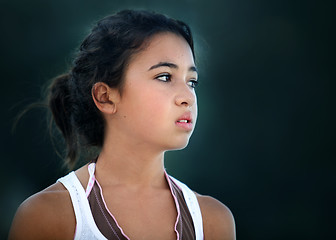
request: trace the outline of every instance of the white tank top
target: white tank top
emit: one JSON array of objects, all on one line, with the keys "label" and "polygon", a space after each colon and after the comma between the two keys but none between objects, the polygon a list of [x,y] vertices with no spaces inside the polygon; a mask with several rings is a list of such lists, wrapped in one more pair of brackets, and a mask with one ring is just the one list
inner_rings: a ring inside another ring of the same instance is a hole
[{"label": "white tank top", "polygon": [[[100,232],[94,220],[87,197],[84,189],[74,172],[72,172],[67,175],[57,180],[63,184],[70,194],[71,199],[75,214],[76,220],[76,229],[74,239],[77,240],[106,240],[105,236]],[[177,184],[182,191],[193,221],[195,230],[196,240],[203,240],[203,224],[202,217],[199,205],[196,196],[192,190],[191,190],[183,183],[170,176],[173,181]]]}]

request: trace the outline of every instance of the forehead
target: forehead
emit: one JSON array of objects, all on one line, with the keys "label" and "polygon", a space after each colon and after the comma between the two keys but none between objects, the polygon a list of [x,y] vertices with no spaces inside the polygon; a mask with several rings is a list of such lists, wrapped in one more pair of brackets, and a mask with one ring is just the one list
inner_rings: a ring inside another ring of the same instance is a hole
[{"label": "forehead", "polygon": [[143,66],[156,64],[159,62],[171,62],[181,67],[186,67],[188,68],[195,65],[193,55],[190,47],[186,40],[182,37],[176,34],[172,33],[160,33],[155,35],[145,42],[144,48],[139,52],[134,54],[130,60],[129,65],[135,67],[135,65]]}]

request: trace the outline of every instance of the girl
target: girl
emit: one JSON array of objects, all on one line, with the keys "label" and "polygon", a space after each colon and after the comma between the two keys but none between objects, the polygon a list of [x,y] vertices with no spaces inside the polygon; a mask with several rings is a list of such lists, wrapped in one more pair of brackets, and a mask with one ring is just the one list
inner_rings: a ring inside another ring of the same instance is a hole
[{"label": "girl", "polygon": [[167,174],[164,167],[164,151],[184,148],[187,144],[195,126],[197,115],[197,106],[195,88],[197,84],[197,71],[194,61],[194,49],[192,36],[189,27],[184,23],[159,14],[143,11],[134,11],[126,10],[100,20],[81,45],[73,66],[70,72],[56,78],[51,85],[48,101],[54,120],[64,137],[67,145],[67,161],[70,166],[74,165],[81,147],[99,147],[101,151],[96,159],[59,180],[51,186],[27,199],[19,208],[13,221],[9,239],[144,239],[148,240],[183,239],[235,239],[235,227],[233,217],[229,209],[217,200],[208,196],[203,196],[193,192],[185,185]]}]

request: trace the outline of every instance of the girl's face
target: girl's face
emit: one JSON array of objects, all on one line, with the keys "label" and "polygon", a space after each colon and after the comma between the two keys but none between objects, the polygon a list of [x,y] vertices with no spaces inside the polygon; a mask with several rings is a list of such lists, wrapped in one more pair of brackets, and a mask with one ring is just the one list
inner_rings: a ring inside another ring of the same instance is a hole
[{"label": "girl's face", "polygon": [[173,33],[160,33],[151,38],[147,47],[132,57],[126,70],[121,100],[117,105],[117,111],[113,117],[114,121],[113,125],[118,129],[122,131],[124,137],[128,138],[130,142],[141,144],[140,146],[153,147],[161,151],[175,149],[179,149],[183,148],[187,145],[196,123],[197,111],[196,93],[194,88],[197,83],[197,73],[191,49],[185,39]]}]

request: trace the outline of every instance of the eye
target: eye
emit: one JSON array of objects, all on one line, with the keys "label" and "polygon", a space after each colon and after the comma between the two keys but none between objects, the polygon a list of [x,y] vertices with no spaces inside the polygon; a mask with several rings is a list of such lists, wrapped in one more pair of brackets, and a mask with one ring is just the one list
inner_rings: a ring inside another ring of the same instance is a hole
[{"label": "eye", "polygon": [[199,83],[196,79],[194,79],[190,80],[187,84],[192,88],[195,88]]},{"label": "eye", "polygon": [[158,80],[163,82],[167,82],[171,81],[171,75],[167,73],[164,73],[159,75],[155,78],[158,79]]}]

